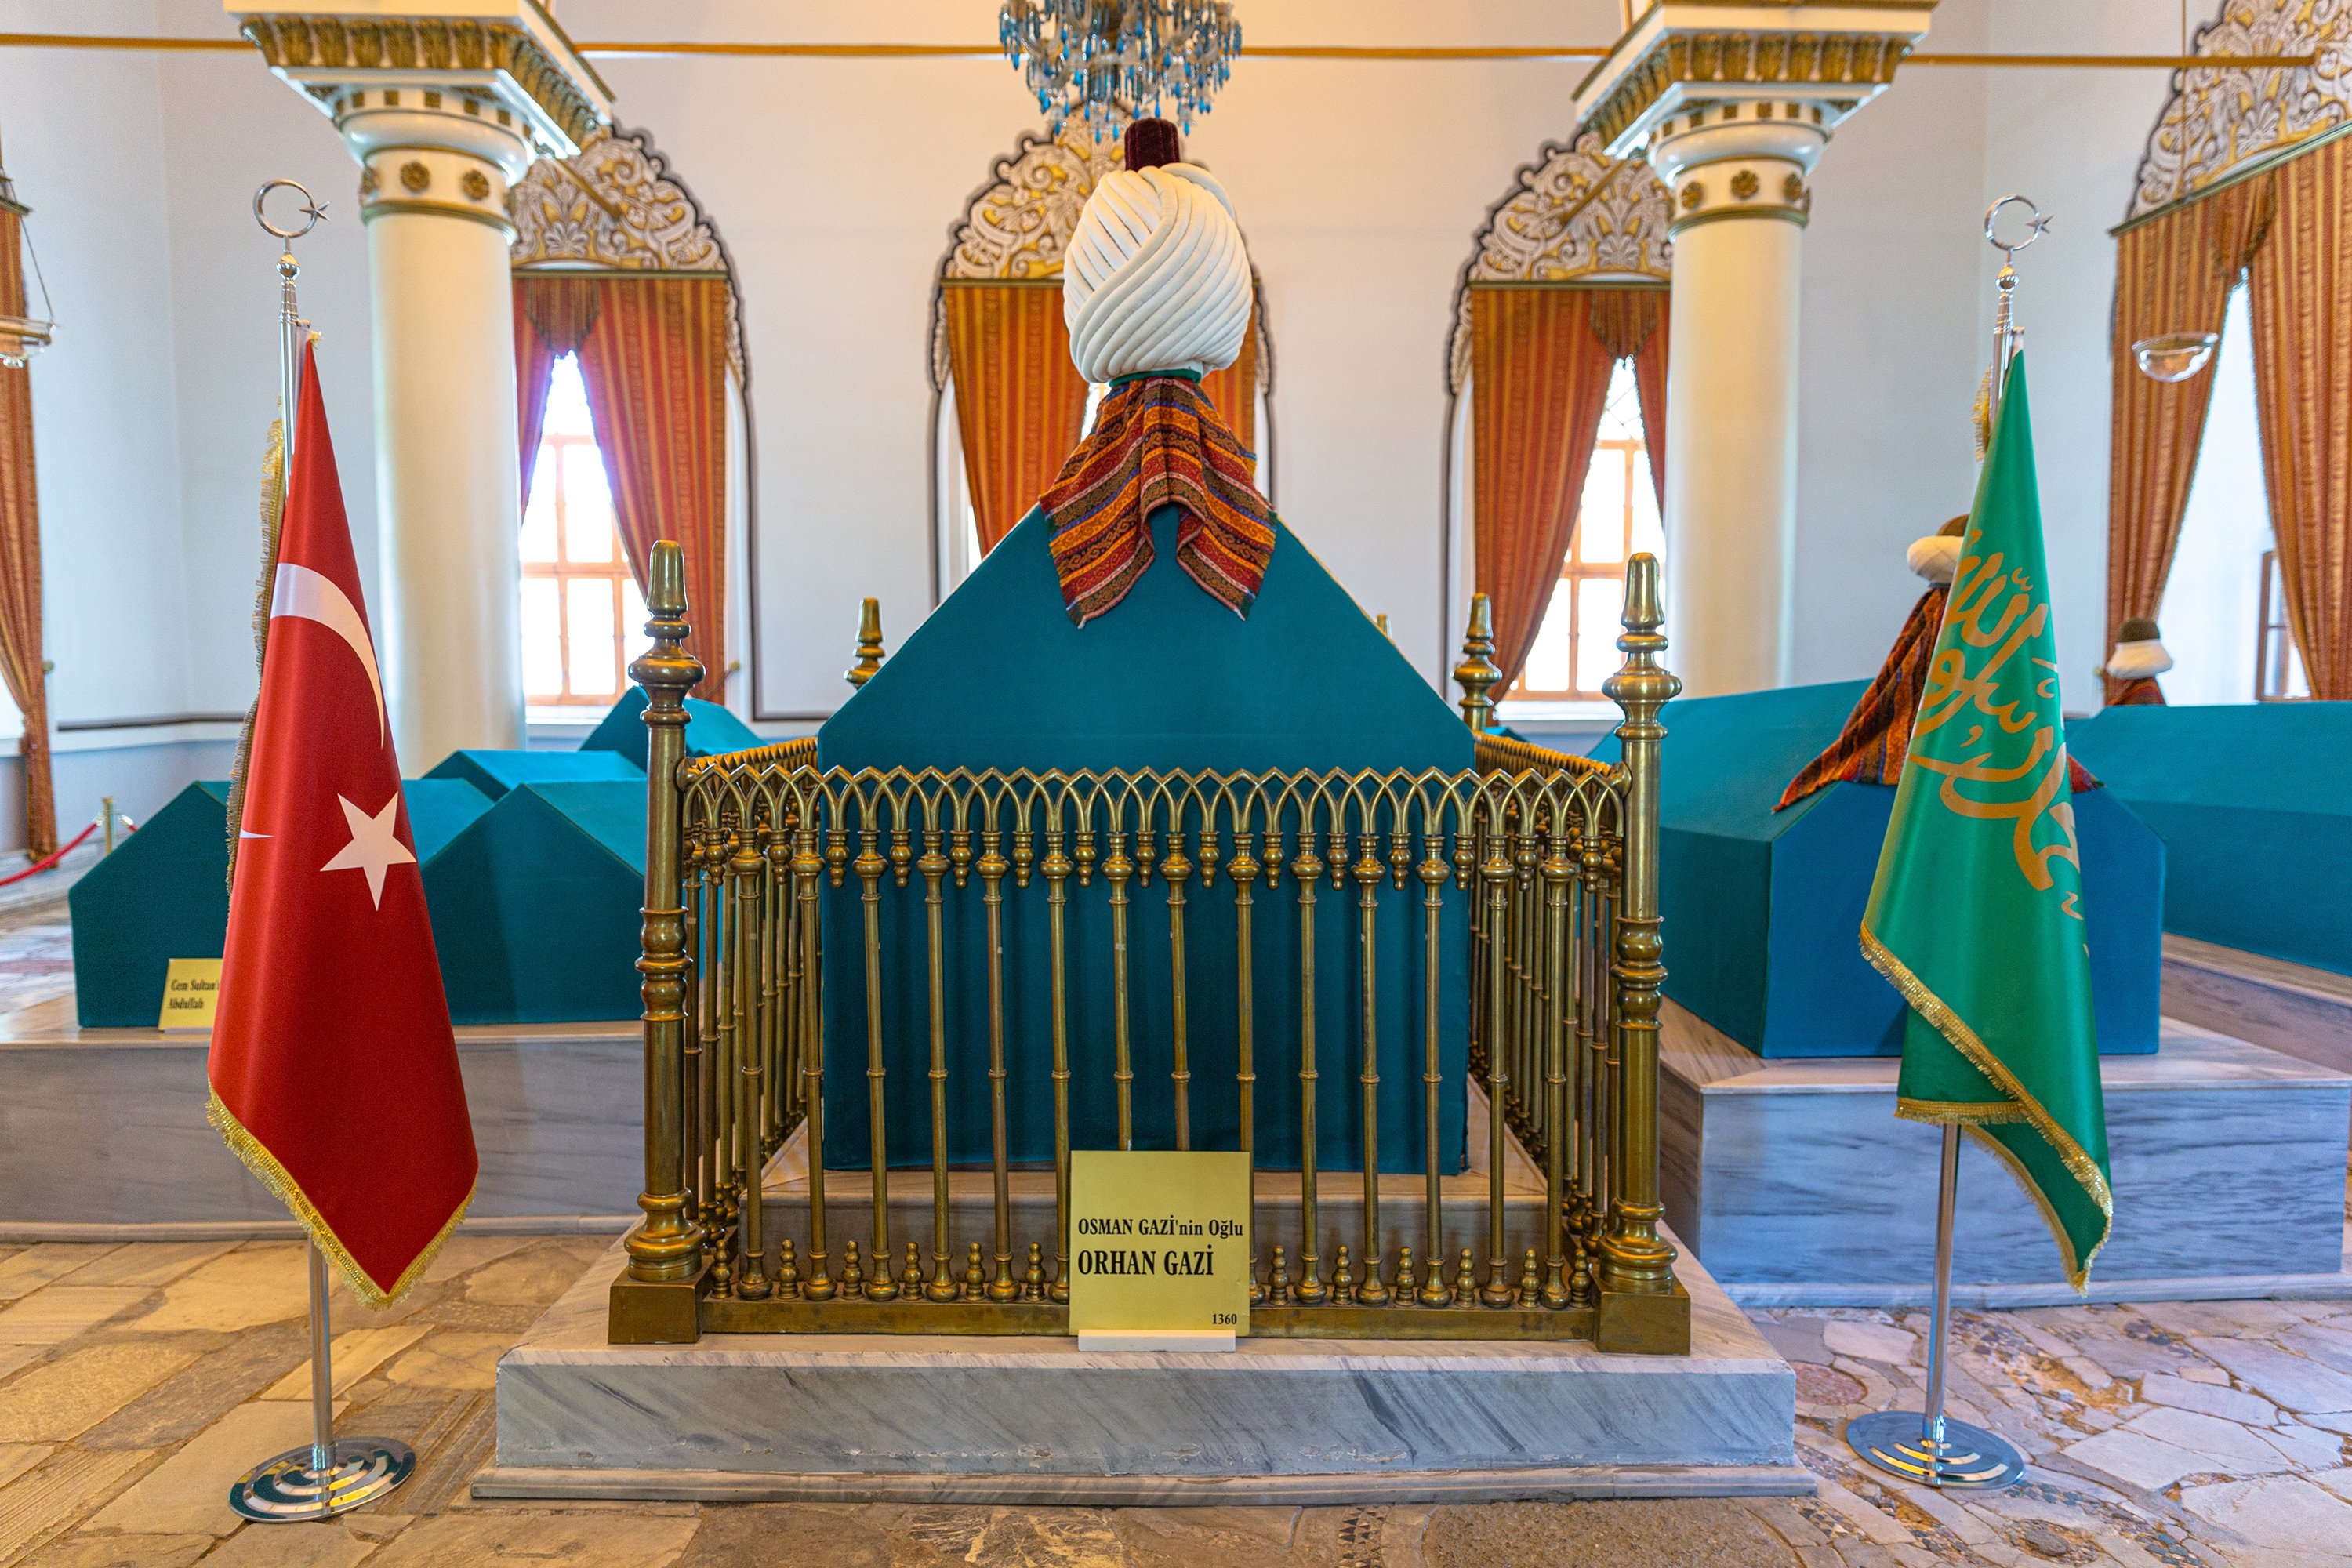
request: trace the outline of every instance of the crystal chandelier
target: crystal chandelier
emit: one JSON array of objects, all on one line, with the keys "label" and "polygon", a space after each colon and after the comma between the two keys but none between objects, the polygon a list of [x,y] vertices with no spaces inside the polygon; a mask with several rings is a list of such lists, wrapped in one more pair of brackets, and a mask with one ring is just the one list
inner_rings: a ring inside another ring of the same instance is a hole
[{"label": "crystal chandelier", "polygon": [[1188,132],[1193,115],[1205,114],[1241,47],[1241,30],[1226,0],[1004,0],[1000,16],[1000,39],[1009,59],[1018,68],[1057,137],[1073,120],[1098,140],[1120,134],[1130,121],[1144,117],[1171,118]]}]

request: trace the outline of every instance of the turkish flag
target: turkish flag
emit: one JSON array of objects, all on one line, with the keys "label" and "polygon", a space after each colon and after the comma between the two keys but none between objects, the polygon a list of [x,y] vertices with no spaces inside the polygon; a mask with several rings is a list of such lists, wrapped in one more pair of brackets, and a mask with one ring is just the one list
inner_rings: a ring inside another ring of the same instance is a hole
[{"label": "turkish flag", "polygon": [[245,786],[221,984],[208,1065],[211,1119],[235,1151],[290,1208],[369,1305],[383,1305],[413,1282],[471,1201],[478,1163],[440,973],[315,367],[315,351],[306,350],[257,714]]}]

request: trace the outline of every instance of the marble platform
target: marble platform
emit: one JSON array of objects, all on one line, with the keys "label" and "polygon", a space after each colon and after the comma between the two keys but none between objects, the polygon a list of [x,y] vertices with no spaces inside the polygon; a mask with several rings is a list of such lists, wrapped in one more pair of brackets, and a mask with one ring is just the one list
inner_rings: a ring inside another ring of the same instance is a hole
[{"label": "marble platform", "polygon": [[[1925,1301],[1932,1269],[1939,1131],[1894,1116],[1898,1058],[1760,1058],[1670,1003],[1662,1017],[1662,1181],[1669,1219],[1734,1299],[1747,1305],[1906,1306]],[[2091,1299],[2143,1300],[2352,1292],[2346,1268],[2345,1188],[2352,1075],[2168,1017],[2158,1055],[2101,1058],[2116,1211],[2113,1236],[2095,1264]],[[1963,1147],[1954,1275],[1962,1304],[2015,1306],[2076,1300],[2038,1212],[2000,1163],[1971,1143]]]},{"label": "marble platform", "polygon": [[476,1479],[475,1497],[1137,1505],[1403,1503],[1532,1498],[1811,1495],[1815,1483],[1794,1459],[1794,1373],[1699,1267],[1678,1269],[1693,1302],[1693,1352],[1685,1356],[1601,1355],[1578,1344],[1244,1339],[1232,1354],[1083,1353],[1066,1337],[706,1335],[694,1345],[606,1345],[606,1289],[623,1260],[619,1249],[589,1271],[498,1364],[496,1463]]},{"label": "marble platform", "polygon": [[[205,1118],[208,1033],[79,1027],[70,993],[0,1016],[0,1237],[16,1240],[208,1239],[297,1234],[285,1210],[229,1152]],[[478,1228],[553,1232],[616,1229],[634,1216],[642,1180],[642,1047],[637,1022],[458,1028],[458,1048],[482,1168],[468,1222]]]},{"label": "marble platform", "polygon": [[2168,1016],[2231,1035],[2319,1065],[2352,1073],[2352,977],[2168,932],[2163,941],[2162,1005]]}]

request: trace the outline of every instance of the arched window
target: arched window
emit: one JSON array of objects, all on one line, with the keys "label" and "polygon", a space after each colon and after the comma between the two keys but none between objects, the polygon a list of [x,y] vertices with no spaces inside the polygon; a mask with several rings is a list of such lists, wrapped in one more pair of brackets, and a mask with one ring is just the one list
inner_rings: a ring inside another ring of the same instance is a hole
[{"label": "arched window", "polygon": [[1507,692],[1507,701],[1551,703],[1606,701],[1600,684],[1622,663],[1614,641],[1621,631],[1625,563],[1634,552],[1664,555],[1664,534],[1632,363],[1620,360],[1612,376],[1593,455],[1581,485],[1572,541],[1560,566],[1559,579],[1519,678]]},{"label": "arched window", "polygon": [[2158,620],[2176,668],[2161,679],[2167,700],[2176,705],[2305,699],[2309,688],[2287,628],[2263,479],[2246,289],[2241,284],[2231,295],[2210,374],[2213,378],[2205,427],[2176,550]]},{"label": "arched window", "polygon": [[641,631],[647,614],[615,528],[612,495],[576,355],[565,354],[551,371],[546,414],[521,534],[523,659],[527,701],[534,708],[607,709],[625,687],[625,665],[650,645]]},{"label": "arched window", "polygon": [[1450,350],[1443,591],[1447,661],[1459,644],[1473,591],[1489,595],[1511,720],[1583,720],[1606,705],[1600,683],[1622,662],[1615,647],[1626,562],[1634,551],[1662,555],[1665,542],[1660,521],[1670,265],[1668,193],[1643,162],[1609,158],[1593,133],[1547,145],[1488,213],[1457,285]]}]

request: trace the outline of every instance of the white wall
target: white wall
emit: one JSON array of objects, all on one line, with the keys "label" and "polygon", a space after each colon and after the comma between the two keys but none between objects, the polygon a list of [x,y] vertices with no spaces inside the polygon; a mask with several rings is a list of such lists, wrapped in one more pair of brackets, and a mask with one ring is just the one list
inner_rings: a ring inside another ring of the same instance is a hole
[{"label": "white wall", "polygon": [[[2095,671],[2104,659],[2111,373],[2109,349],[2116,246],[2106,231],[2124,218],[2146,137],[2168,100],[2168,74],[2160,71],[2035,69],[1989,73],[1981,203],[2019,191],[2056,216],[2051,234],[2019,257],[2018,320],[2023,326],[2063,699],[2070,711],[2089,710],[2101,700]],[[2172,54],[2179,47],[2177,10],[2141,0],[1994,0],[1990,47],[2012,52]],[[1979,245],[1980,329],[1990,342],[1997,253]],[[2210,18],[2212,0],[2198,0],[2190,7],[2192,30],[2200,9]]]},{"label": "white wall", "polygon": [[[305,306],[322,331],[326,391],[362,569],[375,587],[365,255],[352,164],[328,121],[248,56],[0,50],[0,128],[58,298],[60,341],[34,368],[57,710],[65,721],[241,710],[254,688],[249,636],[258,447],[274,403],[274,248],[247,210],[260,180],[289,174],[334,202],[334,219],[303,247]],[[1990,195],[2022,188],[2059,218],[2023,266],[2044,491],[2070,700],[2089,703],[2103,599],[2109,243],[2145,132],[2166,91],[2160,72],[1912,68],[1839,133],[1822,163],[1805,247],[1797,675],[1806,681],[1868,674],[1917,589],[1900,564],[1904,544],[1966,504],[1974,472],[1968,417],[1989,328],[1991,258],[1975,231]],[[879,595],[894,647],[929,602],[928,312],[931,278],[966,196],[1038,114],[1001,59],[841,61],[667,58],[601,60],[625,123],[648,128],[719,224],[741,271],[758,442],[761,704],[772,714],[821,714],[837,704],[859,596]],[[1434,680],[1445,664],[1438,617],[1444,359],[1454,283],[1485,210],[1546,138],[1562,136],[1581,63],[1340,63],[1245,58],[1192,144],[1233,191],[1268,290],[1284,516]],[[561,0],[573,37],[982,42],[993,36],[994,0],[914,0],[852,10],[800,0]],[[1436,9],[1408,0],[1248,0],[1242,14],[1253,43],[1603,42],[1617,29],[1614,0],[1492,0]],[[1944,0],[1932,42],[1939,49],[2163,50],[2170,24],[2140,0]],[[72,8],[77,29],[229,37],[217,0],[89,0]],[[57,29],[55,5],[0,0],[0,26]]]},{"label": "white wall", "polygon": [[[1872,675],[1924,586],[1904,565],[1907,544],[1969,507],[1977,472],[1970,411],[1987,353],[1977,329],[1986,70],[1908,66],[1889,89],[1838,129],[1813,176],[1814,205],[1803,243],[1797,579],[1793,675],[1801,684]],[[1943,0],[1926,47],[1938,51],[1982,52],[1989,8],[1984,0]]]},{"label": "white wall", "polygon": [[[31,230],[58,322],[56,344],[31,367],[53,720],[61,721],[184,711],[191,700],[180,591],[184,560],[178,477],[180,437],[174,366],[178,324],[173,308],[161,57],[152,55],[0,50],[0,139],[20,197],[32,208]],[[75,22],[92,30],[148,30],[153,6],[131,0],[93,0],[75,9]],[[0,7],[6,28],[56,27],[58,7],[22,0]]]}]

